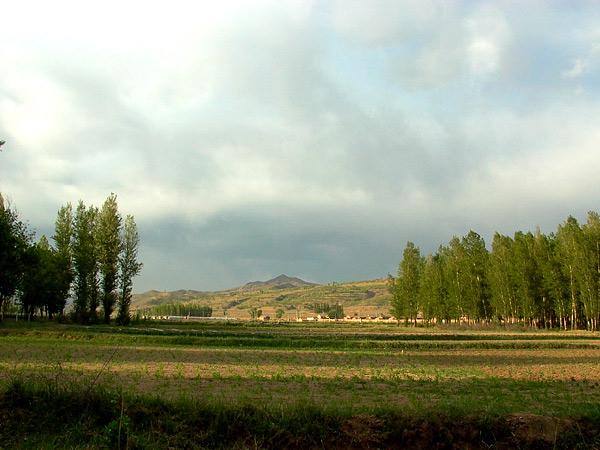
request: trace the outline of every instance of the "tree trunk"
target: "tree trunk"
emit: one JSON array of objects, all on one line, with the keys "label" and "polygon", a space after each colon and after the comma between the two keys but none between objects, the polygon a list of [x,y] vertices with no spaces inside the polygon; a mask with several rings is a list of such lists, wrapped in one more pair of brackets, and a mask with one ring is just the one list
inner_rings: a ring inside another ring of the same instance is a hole
[{"label": "tree trunk", "polygon": [[571,330],[572,328],[573,330],[576,325],[577,316],[576,315],[576,303],[575,294],[574,281],[573,270],[572,265],[569,265],[570,279],[571,304]]}]

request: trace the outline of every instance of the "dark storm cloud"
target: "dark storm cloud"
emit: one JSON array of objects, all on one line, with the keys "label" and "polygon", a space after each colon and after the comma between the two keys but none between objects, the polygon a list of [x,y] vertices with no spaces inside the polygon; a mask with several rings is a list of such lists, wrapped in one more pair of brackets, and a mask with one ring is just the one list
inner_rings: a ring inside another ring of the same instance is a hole
[{"label": "dark storm cloud", "polygon": [[[146,22],[134,22],[136,7],[126,5],[108,34],[99,19],[110,19],[111,4],[97,12],[98,24],[87,15],[80,22],[66,21],[60,13],[69,5],[60,1],[44,14],[62,26],[51,28],[43,21],[30,29],[11,26],[0,28],[0,55],[7,63],[0,74],[0,138],[8,140],[0,168],[0,186],[41,234],[51,232],[55,211],[66,201],[100,204],[111,191],[117,193],[122,212],[134,214],[140,227],[145,268],[135,289],[222,288],[284,272],[319,282],[383,276],[394,271],[407,239],[428,251],[473,227],[487,238],[496,230],[506,233],[539,225],[549,231],[567,215],[597,208],[598,133],[594,118],[600,114],[600,17],[591,4],[568,9],[561,3],[530,4],[495,2],[343,2],[268,2],[250,7],[243,3],[206,4],[195,9],[178,3],[165,10],[145,5]],[[24,20],[27,5],[9,11],[11,25]]]}]

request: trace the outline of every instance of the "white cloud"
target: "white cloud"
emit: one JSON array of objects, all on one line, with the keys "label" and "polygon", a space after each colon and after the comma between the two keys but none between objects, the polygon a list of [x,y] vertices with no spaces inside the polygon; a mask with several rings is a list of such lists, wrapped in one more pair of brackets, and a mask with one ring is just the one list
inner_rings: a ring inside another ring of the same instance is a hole
[{"label": "white cloud", "polygon": [[441,12],[449,6],[429,0],[375,0],[371,1],[353,0],[334,0],[332,7],[332,23],[335,31],[350,40],[370,45],[384,45],[397,44],[398,40],[402,41],[406,37],[410,38],[415,34],[425,33],[439,17]]},{"label": "white cloud", "polygon": [[583,75],[586,71],[588,67],[588,63],[580,59],[576,59],[573,64],[571,68],[562,72],[562,76],[565,78],[577,78]]},{"label": "white cloud", "polygon": [[402,86],[409,88],[426,89],[435,88],[462,81],[471,76],[489,76],[509,71],[511,46],[513,40],[511,28],[502,10],[486,5],[465,11],[448,4],[443,8],[439,7],[420,33],[414,32],[402,39],[397,38],[395,43],[406,51],[392,54],[390,66],[392,77],[397,77]]},{"label": "white cloud", "polygon": [[503,56],[506,47],[510,41],[510,32],[508,24],[502,12],[496,9],[489,7],[483,7],[470,16],[466,21],[466,27],[468,35],[467,54],[471,70],[476,74],[484,75],[496,72],[501,68]]}]

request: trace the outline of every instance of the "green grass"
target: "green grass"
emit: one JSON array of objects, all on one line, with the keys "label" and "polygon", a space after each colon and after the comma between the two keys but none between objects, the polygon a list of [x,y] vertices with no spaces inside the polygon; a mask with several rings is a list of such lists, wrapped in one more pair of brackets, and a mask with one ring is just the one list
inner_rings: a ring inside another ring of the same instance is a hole
[{"label": "green grass", "polygon": [[0,394],[0,416],[3,425],[0,429],[0,441],[8,448],[273,448],[488,448],[596,448],[600,443],[597,427],[600,413],[597,409],[568,422],[553,418],[548,422],[555,431],[554,435],[526,436],[508,419],[499,415],[475,415],[468,410],[452,408],[429,416],[384,407],[357,415],[343,408],[309,403],[286,405],[241,405],[182,400],[167,402],[158,398],[135,396],[126,393],[97,388],[90,391],[84,387],[58,388],[19,382],[14,382]]},{"label": "green grass", "polygon": [[[14,323],[5,321],[0,328],[0,447],[42,448],[125,448],[212,447],[257,448],[307,447],[370,448],[449,446],[478,448],[488,445],[528,448],[590,448],[600,445],[598,437],[600,410],[600,334],[585,332],[551,332],[517,329],[407,328],[383,324],[357,325],[350,324],[164,323],[140,323],[128,328],[101,325],[88,327],[50,323]],[[538,430],[539,436],[522,436],[529,428]],[[549,430],[560,430],[558,439]]]}]

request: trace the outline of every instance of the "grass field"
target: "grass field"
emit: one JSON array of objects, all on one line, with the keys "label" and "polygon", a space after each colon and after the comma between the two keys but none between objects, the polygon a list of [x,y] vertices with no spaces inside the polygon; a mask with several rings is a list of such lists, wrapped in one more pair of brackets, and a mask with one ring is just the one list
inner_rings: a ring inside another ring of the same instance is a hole
[{"label": "grass field", "polygon": [[[0,326],[0,383],[3,394],[1,418],[10,423],[13,415],[6,412],[23,409],[23,421],[36,412],[43,417],[53,407],[34,409],[31,404],[70,402],[89,416],[93,409],[82,406],[91,398],[108,409],[105,417],[89,417],[90,429],[64,419],[64,429],[3,427],[0,437],[10,447],[114,446],[163,448],[178,442],[175,447],[303,447],[371,448],[406,447],[427,448],[435,444],[441,448],[481,447],[564,448],[600,446],[600,334],[584,332],[551,332],[489,329],[411,328],[375,324],[141,323],[128,328],[40,324],[29,325],[6,322]],[[160,411],[170,411],[182,428],[164,429]],[[148,426],[140,411],[154,411],[157,422]],[[117,421],[121,432],[115,442]]]}]

